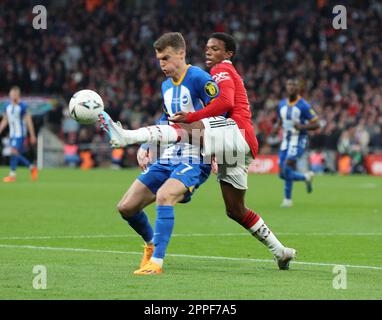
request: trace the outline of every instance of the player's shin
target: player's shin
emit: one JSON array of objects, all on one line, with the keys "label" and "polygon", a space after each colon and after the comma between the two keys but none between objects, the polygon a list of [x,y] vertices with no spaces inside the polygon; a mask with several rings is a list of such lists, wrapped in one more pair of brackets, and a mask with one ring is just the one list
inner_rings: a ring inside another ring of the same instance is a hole
[{"label": "player's shin", "polygon": [[16,175],[16,171],[18,164],[18,156],[16,155],[12,155],[10,159],[10,176],[14,176]]},{"label": "player's shin", "polygon": [[18,155],[18,159],[20,163],[20,160],[23,164],[25,166],[28,168],[32,167],[31,166],[31,164],[29,160],[23,156],[22,155]]},{"label": "player's shin", "polygon": [[147,216],[143,211],[140,212],[132,216],[127,218],[122,216],[124,220],[126,220],[131,227],[141,236],[146,243],[147,244],[151,244],[153,240],[153,230],[151,226]]},{"label": "player's shin", "polygon": [[284,247],[264,222],[262,218],[251,210],[248,209],[247,213],[244,217],[241,223],[250,233],[265,245],[266,245],[276,258],[282,257]]},{"label": "player's shin", "polygon": [[142,128],[135,130],[124,130],[124,135],[129,145],[130,144],[155,143],[159,143],[168,144],[177,142],[181,139],[176,128],[172,126],[168,125],[153,125],[155,126],[150,126]]},{"label": "player's shin", "polygon": [[290,199],[288,200],[292,199],[292,195],[293,181],[291,180],[285,180],[284,185],[284,191],[285,199]]},{"label": "player's shin", "polygon": [[174,225],[174,206],[166,206],[158,205],[156,209],[157,211],[157,216],[155,225],[154,240],[154,245],[155,247],[153,255],[150,260],[155,263],[162,267],[165,254],[173,229]]}]

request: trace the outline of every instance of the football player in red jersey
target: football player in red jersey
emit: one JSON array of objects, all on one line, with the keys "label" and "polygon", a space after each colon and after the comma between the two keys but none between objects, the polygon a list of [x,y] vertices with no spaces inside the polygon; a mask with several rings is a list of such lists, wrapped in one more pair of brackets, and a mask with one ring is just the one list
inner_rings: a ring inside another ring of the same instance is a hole
[{"label": "football player in red jersey", "polygon": [[[231,60],[236,52],[236,43],[233,37],[225,33],[213,33],[206,44],[206,64],[213,78],[218,85],[219,95],[201,110],[190,113],[180,112],[168,120],[177,124],[152,126],[133,130],[124,130],[116,124],[104,113],[100,120],[103,128],[111,138],[111,144],[116,147],[140,143],[174,143],[191,138],[199,135],[194,132],[199,132],[204,155],[212,155],[216,157],[218,164],[218,176],[226,209],[227,215],[245,228],[254,236],[268,247],[274,256],[281,270],[289,269],[289,264],[296,254],[296,250],[282,245],[260,216],[245,206],[245,195],[247,187],[248,167],[251,162],[256,156],[258,149],[258,144],[252,123],[252,115],[245,87],[242,79],[234,67]],[[207,93],[216,96],[216,86],[212,85],[204,87]]]}]

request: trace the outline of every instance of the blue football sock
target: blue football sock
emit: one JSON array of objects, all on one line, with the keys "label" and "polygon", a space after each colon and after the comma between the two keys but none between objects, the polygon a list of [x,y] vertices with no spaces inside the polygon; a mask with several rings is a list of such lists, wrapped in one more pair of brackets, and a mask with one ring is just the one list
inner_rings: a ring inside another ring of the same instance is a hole
[{"label": "blue football sock", "polygon": [[293,170],[294,169],[290,166],[289,165],[285,165],[284,170],[284,175],[286,179],[296,181],[305,181],[305,175],[297,171]]},{"label": "blue football sock", "polygon": [[16,171],[16,170],[18,163],[18,156],[14,155],[12,155],[10,159],[10,165],[11,171]]},{"label": "blue football sock", "polygon": [[174,224],[174,206],[157,206],[157,216],[155,225],[154,244],[155,248],[154,250],[153,257],[156,258],[163,259],[173,230]]},{"label": "blue football sock", "polygon": [[18,160],[22,162],[25,166],[29,168],[31,165],[30,161],[23,156],[21,155],[16,156],[18,157]]},{"label": "blue football sock", "polygon": [[133,216],[128,218],[123,217],[129,224],[143,239],[146,242],[152,241],[153,237],[153,230],[148,219],[147,215],[142,211]]},{"label": "blue football sock", "polygon": [[292,197],[292,193],[293,181],[291,180],[285,180],[284,185],[284,191],[285,199],[291,199]]}]

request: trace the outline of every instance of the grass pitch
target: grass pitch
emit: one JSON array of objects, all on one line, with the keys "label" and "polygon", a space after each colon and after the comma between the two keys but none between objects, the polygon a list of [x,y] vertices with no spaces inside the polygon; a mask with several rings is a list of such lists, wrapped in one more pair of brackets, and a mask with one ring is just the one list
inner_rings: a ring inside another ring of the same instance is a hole
[{"label": "grass pitch", "polygon": [[[140,277],[131,275],[139,263],[142,251],[142,241],[120,217],[114,206],[140,171],[134,170],[99,170],[85,171],[66,169],[41,171],[39,181],[32,183],[26,170],[18,169],[18,183],[10,184],[0,183],[0,299],[235,299],[382,299],[382,178],[359,176],[350,177],[322,176],[315,178],[313,194],[307,195],[303,183],[294,184],[294,208],[284,209],[279,207],[282,197],[283,183],[274,175],[250,175],[246,205],[259,213],[284,244],[298,249],[298,256],[289,271],[279,271],[268,250],[238,225],[226,217],[219,187],[213,175],[196,193],[191,203],[177,206],[174,233],[169,246],[162,276]],[[41,264],[47,269],[47,290],[33,289],[33,267]],[[333,289],[334,265],[344,265],[346,269],[346,289]],[[155,205],[146,210],[152,224],[155,220]],[[1,176],[7,175],[8,167],[0,169]]]}]

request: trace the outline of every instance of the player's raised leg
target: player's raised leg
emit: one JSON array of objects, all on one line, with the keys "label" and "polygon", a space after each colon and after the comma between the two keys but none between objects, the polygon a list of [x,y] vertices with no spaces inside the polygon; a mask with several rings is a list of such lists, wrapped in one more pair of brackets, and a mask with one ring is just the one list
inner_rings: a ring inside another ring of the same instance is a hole
[{"label": "player's raised leg", "polygon": [[110,138],[110,142],[113,147],[123,147],[128,145],[148,143],[162,143],[166,144],[175,143],[180,140],[177,129],[169,125],[156,125],[145,127],[135,130],[127,130],[123,129],[119,123],[115,123],[106,112],[99,113],[99,119],[102,129],[108,134]]},{"label": "player's raised leg", "polygon": [[281,207],[292,207],[292,193],[293,185],[294,181],[304,181],[306,185],[307,192],[310,193],[313,191],[312,184],[314,173],[310,171],[306,173],[301,173],[296,170],[297,160],[303,155],[304,149],[299,147],[296,155],[290,155],[290,151],[288,149],[279,151],[279,164],[280,178],[284,180],[284,198]]},{"label": "player's raised leg", "polygon": [[155,201],[155,196],[147,186],[137,179],[133,183],[118,204],[117,208],[123,219],[127,221],[130,226],[141,236],[145,243],[144,254],[140,265],[142,266],[148,262],[154,250],[153,237],[153,231],[147,216],[143,210],[148,205]]},{"label": "player's raised leg", "polygon": [[99,120],[101,128],[107,133],[110,138],[110,142],[113,147],[123,147],[129,145],[149,143],[159,143],[168,144],[180,142],[191,142],[194,144],[200,144],[202,140],[204,125],[202,121],[199,121],[188,124],[184,123],[169,125],[156,125],[144,127],[134,130],[129,130],[123,129],[120,123],[114,122],[106,112],[99,113]]},{"label": "player's raised leg", "polygon": [[284,165],[283,170],[284,175],[286,179],[286,180],[295,181],[304,181],[306,184],[307,192],[310,193],[312,192],[312,181],[314,174],[314,173],[310,171],[304,174],[296,170],[296,160],[287,159]]}]

